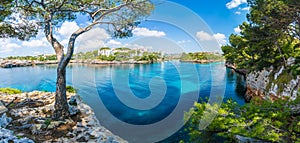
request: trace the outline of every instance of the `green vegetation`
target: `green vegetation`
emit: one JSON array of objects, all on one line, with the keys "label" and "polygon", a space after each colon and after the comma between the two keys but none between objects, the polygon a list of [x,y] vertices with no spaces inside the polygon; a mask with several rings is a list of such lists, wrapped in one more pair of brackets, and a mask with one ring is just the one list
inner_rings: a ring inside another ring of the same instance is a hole
[{"label": "green vegetation", "polygon": [[197,52],[195,53],[187,53],[189,54],[184,53],[181,55],[181,59],[182,61],[203,60],[222,60],[224,59],[222,55],[216,53],[206,52]]},{"label": "green vegetation", "polygon": [[110,51],[110,55],[108,56],[102,54],[101,51],[105,50],[111,50],[111,49],[107,47],[103,47],[101,48],[100,49],[100,53],[98,50],[90,51],[85,53],[81,52],[76,54],[76,59],[86,60],[91,59],[98,59],[104,61],[128,61],[132,60],[139,61],[145,61],[154,62],[160,59],[162,59],[161,54],[162,53],[156,52],[141,52],[141,50],[132,49],[123,47],[119,48],[116,48],[111,51]]},{"label": "green vegetation", "polygon": [[109,56],[101,55],[98,57],[100,60],[107,61],[114,61],[116,58],[116,56],[112,55]]},{"label": "green vegetation", "polygon": [[156,61],[161,58],[161,53],[156,52],[150,53],[152,52],[144,52],[142,56],[137,56],[134,58],[138,61],[150,61],[152,64],[155,60]]},{"label": "green vegetation", "polygon": [[66,88],[67,92],[72,93],[77,93],[77,89],[73,88],[75,87],[70,86],[66,86]]},{"label": "green vegetation", "polygon": [[46,119],[44,122],[45,125],[48,126],[51,124],[51,119]]},{"label": "green vegetation", "polygon": [[[55,52],[58,61],[57,74],[57,85],[55,105],[55,109],[53,117],[57,120],[62,120],[69,117],[69,110],[66,98],[66,68],[72,58],[74,51],[77,37],[91,30],[91,29],[101,25],[105,25],[105,30],[109,31],[111,37],[118,38],[123,38],[132,36],[132,30],[140,24],[142,20],[149,16],[154,8],[153,2],[146,0],[137,0],[123,1],[117,0],[105,1],[99,0],[101,1],[79,0],[55,1],[51,0],[45,1],[9,0],[0,3],[0,38],[17,38],[21,40],[28,40],[32,37],[35,37],[38,33],[40,31],[44,32],[45,37]],[[61,27],[62,23],[66,21],[75,21],[79,15],[85,17],[83,23],[88,23],[85,25],[80,27],[72,32],[69,38],[64,39],[60,39],[55,30]],[[11,22],[16,20],[16,14],[21,19],[17,19],[24,22]],[[62,41],[67,39],[69,41],[65,47],[62,43]],[[66,46],[66,55],[64,49]]]},{"label": "green vegetation", "polygon": [[44,55],[46,56],[42,55],[37,55],[39,56],[10,56],[5,59],[10,60],[31,60],[46,61],[55,61],[57,59],[56,56],[57,55]]},{"label": "green vegetation", "polygon": [[[286,86],[295,76],[300,74],[300,10],[300,4],[298,0],[248,0],[248,4],[250,8],[250,12],[247,16],[248,22],[243,23],[238,27],[242,30],[240,34],[232,34],[229,38],[230,45],[221,46],[227,63],[233,65],[237,68],[244,69],[248,69],[251,71],[259,71],[263,69],[268,69],[273,67],[274,69],[270,76],[270,81],[267,90],[271,88],[272,83],[278,84],[278,92],[282,92]],[[220,106],[216,105],[210,105],[204,102],[199,103],[195,103],[195,107],[186,113],[186,117],[191,116],[187,123],[187,128],[190,138],[187,142],[216,142],[215,138],[229,142],[236,142],[235,137],[237,135],[272,142],[300,142],[300,117],[299,110],[300,96],[294,101],[279,99],[272,102],[253,97],[250,103],[242,106],[230,100]],[[199,124],[200,120],[207,120],[203,115],[207,112],[218,114],[205,129],[199,131]],[[186,54],[183,58],[196,60],[207,59],[202,54]],[[284,67],[283,71],[276,79],[274,74],[279,72],[282,67]]]},{"label": "green vegetation", "polygon": [[299,20],[300,20],[299,12],[300,4],[297,0],[248,0],[249,6],[251,7],[249,15],[247,17],[249,22],[244,22],[239,28],[243,31],[239,34],[232,34],[229,39],[230,45],[223,46],[222,49],[227,62],[236,65],[237,68],[243,68],[253,70],[260,70],[264,68],[270,68],[270,66],[277,68],[283,66],[288,66],[288,59],[292,58],[296,59],[293,68],[293,73],[299,73],[300,68],[300,33],[299,28],[300,24]]},{"label": "green vegetation", "polygon": [[22,91],[17,89],[11,88],[0,88],[0,92],[8,94],[17,94],[22,93]]},{"label": "green vegetation", "polygon": [[[202,103],[195,103],[195,107],[188,112],[185,116],[191,115],[191,118],[187,121],[190,140],[186,142],[210,142],[214,138],[220,138],[229,142],[235,142],[234,135],[239,135],[256,139],[274,142],[300,142],[300,116],[292,112],[291,107],[293,106],[297,106],[300,100],[300,97],[296,100],[292,102],[284,100],[278,100],[274,102],[268,101],[263,101],[260,99],[256,100],[252,100],[251,103],[241,106],[234,102],[230,100],[218,107],[218,105],[210,105],[204,102]],[[199,121],[206,118],[202,116],[206,112],[213,112],[218,114],[213,120],[209,126],[203,130],[199,130]]]}]

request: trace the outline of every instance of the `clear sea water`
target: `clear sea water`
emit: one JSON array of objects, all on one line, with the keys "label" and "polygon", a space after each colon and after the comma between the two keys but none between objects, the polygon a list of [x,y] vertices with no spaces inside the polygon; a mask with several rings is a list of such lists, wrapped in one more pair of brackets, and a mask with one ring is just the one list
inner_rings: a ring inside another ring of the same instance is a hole
[{"label": "clear sea water", "polygon": [[[101,124],[116,134],[130,142],[156,142],[162,140],[162,142],[178,142],[181,137],[180,132],[175,133],[182,127],[183,121],[183,114],[190,109],[195,101],[203,100],[232,99],[240,104],[244,104],[244,100],[245,82],[243,76],[237,74],[230,69],[225,68],[224,63],[199,64],[187,63],[181,63],[177,61],[151,64],[135,65],[99,65],[95,66],[79,65],[69,65],[67,71],[67,84],[73,86],[78,89],[78,93],[86,103],[94,109],[95,113]],[[56,69],[56,65],[44,65],[46,66],[27,67],[4,69],[0,68],[0,87],[8,87],[17,88],[25,92],[34,90],[55,91]]]}]

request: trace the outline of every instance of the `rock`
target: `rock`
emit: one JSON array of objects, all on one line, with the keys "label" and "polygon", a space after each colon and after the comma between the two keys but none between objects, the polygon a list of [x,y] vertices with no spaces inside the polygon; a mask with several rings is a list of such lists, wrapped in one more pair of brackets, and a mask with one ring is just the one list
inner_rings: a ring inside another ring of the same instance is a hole
[{"label": "rock", "polygon": [[[61,137],[50,139],[44,142],[61,142],[59,143],[68,142],[99,142],[122,143],[126,141],[115,135],[105,128],[101,126],[94,113],[91,107],[82,102],[79,96],[74,94],[66,93],[69,100],[68,103],[70,104],[69,109],[71,116],[77,114],[76,119],[76,122],[71,119],[67,119],[63,121],[47,121],[54,110],[55,93],[44,92],[34,91],[35,92],[24,93],[13,95],[6,95],[0,96],[0,100],[7,103],[17,98],[16,102],[23,104],[17,108],[12,108],[5,112],[9,112],[8,116],[9,115],[15,117],[14,123],[16,123],[13,129],[20,130],[30,130],[32,133],[25,132],[22,134],[18,135],[18,137],[25,135],[26,136],[33,136],[38,135],[35,140],[41,136],[46,135],[51,135],[55,129],[60,128],[69,133],[67,133]],[[0,119],[0,127],[6,127],[13,120],[5,115],[8,113],[4,113]],[[7,139],[5,136],[5,142],[11,141],[16,142],[33,142],[30,140],[17,140],[18,138],[10,135]],[[39,102],[38,106],[31,106],[27,103],[36,103],[37,101]],[[0,143],[2,142],[1,134],[5,132],[0,132]],[[7,130],[8,132],[13,134],[11,131]],[[77,119],[77,115],[79,118],[81,119]]]},{"label": "rock", "polygon": [[70,115],[75,115],[80,112],[78,108],[75,106],[69,106],[69,109]]},{"label": "rock", "polygon": [[4,106],[2,102],[0,100],[0,115],[8,111],[8,109]]},{"label": "rock", "polygon": [[3,143],[1,142],[5,143],[9,142],[9,141],[17,143],[34,143],[33,141],[25,137],[24,138],[21,136],[17,136],[19,137],[14,136],[13,132],[9,130],[2,128],[0,128],[0,137],[1,141],[0,142]]},{"label": "rock", "polygon": [[271,143],[271,142],[260,140],[255,139],[247,137],[244,137],[239,135],[235,135],[235,140],[239,143]]},{"label": "rock", "polygon": [[39,134],[40,131],[42,127],[42,124],[36,124],[32,126],[31,125],[31,129],[30,127],[32,134],[36,135],[34,134]]},{"label": "rock", "polygon": [[69,100],[69,104],[73,106],[77,106],[77,98],[74,96],[72,96]]},{"label": "rock", "polygon": [[293,66],[291,65],[295,64],[296,59],[292,57],[290,57],[287,61],[287,65],[289,66]]},{"label": "rock", "polygon": [[8,124],[9,126],[9,124],[12,120],[12,118],[8,117],[7,116],[5,112],[1,117],[0,120],[0,127],[5,128]]},{"label": "rock", "polygon": [[57,121],[53,121],[48,125],[47,129],[53,129],[59,126],[60,124],[61,126],[61,122]]},{"label": "rock", "polygon": [[[288,82],[283,85],[282,86],[282,83],[273,82],[276,81],[284,72],[284,67],[282,66],[278,71],[274,71],[274,68],[271,67],[269,70],[266,69],[256,72],[255,71],[248,74],[246,78],[247,90],[245,96],[245,98],[248,102],[253,96],[257,96],[263,99],[268,99],[275,100],[279,98],[287,98],[291,100],[295,100],[297,98],[299,89],[300,87],[300,77],[299,75],[295,78]],[[282,91],[279,87],[283,88]],[[272,75],[274,78],[273,80]]]},{"label": "rock", "polygon": [[30,124],[28,124],[18,127],[15,128],[23,130],[25,129],[29,129],[34,125]]}]

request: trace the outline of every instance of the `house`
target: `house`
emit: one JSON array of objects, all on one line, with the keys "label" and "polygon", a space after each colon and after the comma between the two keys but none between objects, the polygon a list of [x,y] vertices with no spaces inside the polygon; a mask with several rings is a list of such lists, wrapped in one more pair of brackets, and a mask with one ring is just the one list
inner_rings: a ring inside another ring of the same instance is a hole
[{"label": "house", "polygon": [[135,50],[135,55],[137,56],[141,56],[144,54],[142,53],[148,52],[148,49],[146,48],[133,48],[134,52]]},{"label": "house", "polygon": [[100,49],[99,48],[98,55],[108,56],[107,57],[113,54],[112,49],[111,49],[107,47],[104,47]]}]

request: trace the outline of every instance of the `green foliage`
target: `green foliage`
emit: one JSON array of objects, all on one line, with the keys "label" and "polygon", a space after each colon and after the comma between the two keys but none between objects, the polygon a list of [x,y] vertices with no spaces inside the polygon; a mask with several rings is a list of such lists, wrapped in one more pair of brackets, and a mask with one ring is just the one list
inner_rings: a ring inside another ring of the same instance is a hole
[{"label": "green foliage", "polygon": [[101,55],[97,58],[104,61],[114,61],[116,58],[116,56],[112,55],[107,56],[103,55]]},{"label": "green foliage", "polygon": [[223,56],[215,53],[205,52],[197,52],[195,53],[187,53],[189,54],[184,53],[181,55],[181,59],[182,61],[197,60],[222,60],[224,59]]},{"label": "green foliage", "polygon": [[148,61],[152,63],[155,61],[157,61],[160,57],[160,53],[154,53],[156,52],[152,53],[148,52],[144,52],[142,56],[138,56],[134,58],[138,61]]},{"label": "green foliage", "polygon": [[0,92],[8,94],[17,94],[22,93],[22,91],[17,89],[11,88],[0,88]]},{"label": "green foliage", "polygon": [[12,108],[16,106],[16,104],[14,103],[12,103],[7,106],[10,108]]},{"label": "green foliage", "polygon": [[51,124],[51,119],[46,119],[44,122],[45,125],[48,126]]},{"label": "green foliage", "polygon": [[77,89],[73,88],[75,87],[70,86],[66,86],[66,91],[70,93],[77,93]]},{"label": "green foliage", "polygon": [[[250,8],[250,14],[247,15],[248,23],[245,22],[239,26],[242,31],[239,35],[232,34],[229,39],[230,45],[223,46],[222,48],[225,57],[228,63],[235,64],[239,68],[243,68],[253,70],[261,70],[264,68],[268,68],[271,66],[275,67],[280,67],[283,65],[287,66],[287,59],[291,57],[298,57],[299,53],[296,49],[299,47],[300,31],[296,28],[300,26],[299,20],[300,18],[298,9],[300,8],[300,3],[295,0],[248,0]],[[295,74],[299,73],[297,68],[300,66],[296,66],[298,67],[294,67]]]},{"label": "green foliage", "polygon": [[37,55],[39,56],[10,56],[5,59],[12,60],[31,60],[46,61],[52,61],[57,59],[56,55],[45,55],[47,56],[41,55]]},{"label": "green foliage", "polygon": [[[229,142],[234,142],[234,135],[239,135],[257,139],[269,141],[274,142],[295,142],[300,136],[299,130],[300,126],[300,116],[295,116],[291,114],[290,109],[288,105],[298,105],[300,98],[292,102],[284,100],[279,100],[274,102],[258,100],[254,99],[251,103],[241,106],[234,102],[229,100],[221,105],[221,107],[217,108],[206,103],[195,103],[195,107],[190,110],[185,116],[191,115],[191,118],[187,121],[188,126],[187,130],[189,131],[190,139],[191,142],[209,142],[213,135],[215,137],[217,136],[225,138]],[[200,119],[204,118],[203,114],[205,110],[214,111],[218,113],[209,126],[203,130],[199,130],[199,123]]]}]

